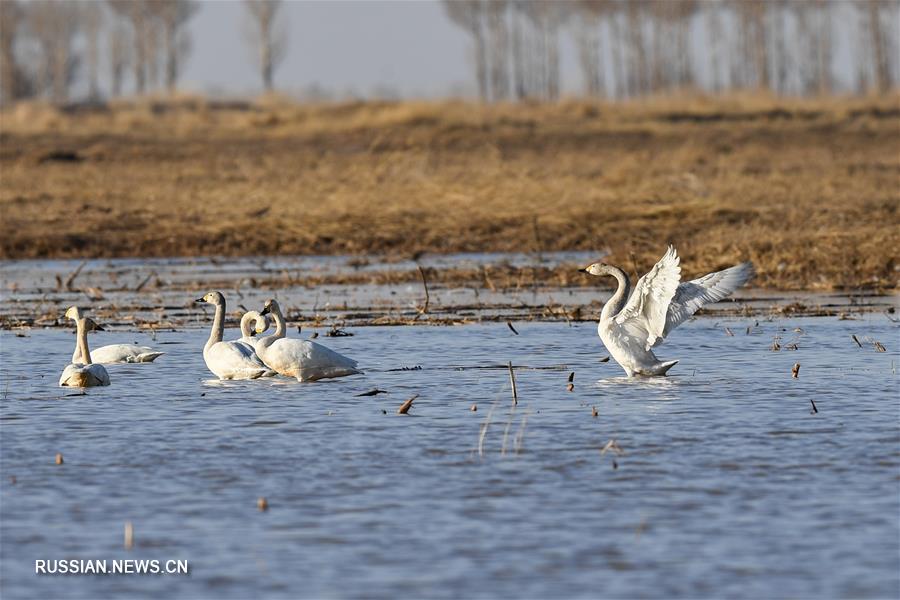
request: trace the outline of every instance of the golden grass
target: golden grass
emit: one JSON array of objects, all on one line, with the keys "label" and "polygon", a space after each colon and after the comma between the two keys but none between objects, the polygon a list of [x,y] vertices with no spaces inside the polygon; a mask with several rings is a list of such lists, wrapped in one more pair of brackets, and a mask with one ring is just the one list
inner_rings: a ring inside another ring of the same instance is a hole
[{"label": "golden grass", "polygon": [[212,103],[198,98],[120,103],[94,110],[64,111],[26,103],[0,113],[0,254],[5,258],[47,257],[371,253],[410,255],[416,252],[594,250],[611,249],[611,260],[640,271],[651,266],[670,241],[678,246],[688,276],[751,259],[759,270],[755,285],[778,288],[893,288],[897,282],[897,250],[900,239],[900,104],[898,98],[792,101],[737,96],[729,99],[686,98],[615,104],[568,101],[557,104],[481,106],[462,102],[387,102],[299,105],[275,97],[252,103]]}]

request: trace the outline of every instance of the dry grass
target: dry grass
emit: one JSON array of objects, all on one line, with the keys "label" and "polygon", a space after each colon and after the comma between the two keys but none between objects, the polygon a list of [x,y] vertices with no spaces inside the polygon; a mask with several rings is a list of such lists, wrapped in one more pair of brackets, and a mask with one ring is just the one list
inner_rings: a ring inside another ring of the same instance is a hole
[{"label": "dry grass", "polygon": [[779,102],[763,98],[738,97],[726,100],[684,99],[615,105],[566,102],[554,105],[482,106],[458,102],[298,105],[272,98],[253,103],[216,104],[193,98],[66,111],[24,104],[0,114],[0,255],[6,258],[48,257],[370,253],[409,255],[419,252],[486,251],[613,250],[613,261],[641,271],[652,264],[671,240],[683,255],[687,276],[750,259],[758,266],[756,285],[779,288],[895,287],[900,236],[900,140],[898,99]]}]

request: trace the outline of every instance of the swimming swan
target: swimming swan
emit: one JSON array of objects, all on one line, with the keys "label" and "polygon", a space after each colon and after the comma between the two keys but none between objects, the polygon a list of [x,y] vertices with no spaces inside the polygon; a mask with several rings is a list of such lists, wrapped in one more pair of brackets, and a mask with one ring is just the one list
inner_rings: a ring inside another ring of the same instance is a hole
[{"label": "swimming swan", "polygon": [[240,341],[251,346],[255,349],[260,337],[257,335],[263,333],[269,328],[269,323],[268,318],[257,311],[248,311],[242,317],[240,323],[240,328],[242,336]]},{"label": "swimming swan", "polygon": [[299,381],[313,381],[321,379],[339,377],[363,373],[357,367],[357,362],[317,343],[305,340],[291,339],[285,337],[285,321],[278,304],[274,299],[266,300],[261,315],[272,314],[276,329],[274,334],[260,339],[257,343],[257,353],[265,364],[282,375],[294,377]]},{"label": "swimming swan", "polygon": [[[93,349],[91,358],[93,362],[106,364],[117,363],[138,363],[151,362],[165,353],[156,351],[149,347],[132,344],[112,344]],[[85,316],[79,307],[73,306],[65,312],[65,317],[76,321]],[[79,348],[76,346],[72,359],[73,364],[82,362]]]},{"label": "swimming swan", "polygon": [[200,303],[205,302],[215,305],[215,315],[209,339],[204,347],[203,356],[209,370],[221,379],[254,379],[268,374],[270,371],[256,354],[252,346],[239,341],[222,341],[224,330],[225,299],[221,293],[216,291],[208,293],[194,302]]},{"label": "swimming swan", "polygon": [[76,320],[76,352],[85,357],[84,363],[74,361],[64,369],[59,381],[59,387],[83,387],[106,386],[110,385],[110,380],[107,372],[102,364],[92,363],[87,340],[87,331],[92,330],[104,330],[90,318],[83,317]]},{"label": "swimming swan", "polygon": [[660,361],[650,349],[662,342],[671,331],[686,320],[704,305],[722,300],[750,279],[754,273],[752,263],[746,262],[686,283],[679,283],[681,275],[680,260],[674,248],[670,245],[665,255],[649,272],[638,280],[633,292],[629,298],[630,282],[626,272],[615,266],[597,262],[579,270],[597,276],[610,275],[618,280],[618,289],[602,309],[597,332],[610,354],[622,367],[628,376],[643,375],[665,375],[678,361]]}]

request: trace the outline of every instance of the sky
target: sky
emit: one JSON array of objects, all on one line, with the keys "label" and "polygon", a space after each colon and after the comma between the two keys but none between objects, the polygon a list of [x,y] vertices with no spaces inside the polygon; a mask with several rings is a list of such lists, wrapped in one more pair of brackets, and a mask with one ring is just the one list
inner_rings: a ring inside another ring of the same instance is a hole
[{"label": "sky", "polygon": [[[375,0],[363,1],[316,0],[286,2],[282,8],[289,22],[288,55],[275,73],[276,87],[287,92],[297,92],[314,85],[341,95],[359,94],[368,96],[387,89],[405,96],[434,96],[471,87],[471,70],[467,62],[469,44],[465,33],[447,21],[440,3],[428,1]],[[244,33],[245,9],[241,1],[205,0],[190,24],[193,49],[181,80],[182,88],[194,91],[238,94],[257,92],[260,87],[259,74]]]},{"label": "sky", "polygon": [[[289,37],[287,57],[275,73],[276,88],[286,92],[298,92],[315,85],[342,96],[353,95],[372,96],[385,89],[406,97],[435,97],[447,95],[470,95],[475,93],[470,39],[466,33],[448,20],[440,2],[427,0],[292,0],[282,6],[289,21]],[[189,91],[236,94],[256,93],[260,88],[259,75],[244,34],[245,9],[241,1],[205,0],[190,23],[193,48],[180,81],[181,87]],[[574,51],[563,39],[562,74],[565,88],[579,85]]]}]

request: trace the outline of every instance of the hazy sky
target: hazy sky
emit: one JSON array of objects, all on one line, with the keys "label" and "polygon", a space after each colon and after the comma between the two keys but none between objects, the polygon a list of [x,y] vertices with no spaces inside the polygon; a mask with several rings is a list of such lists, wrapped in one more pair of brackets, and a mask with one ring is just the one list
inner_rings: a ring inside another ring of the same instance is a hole
[{"label": "hazy sky", "polygon": [[[315,83],[339,95],[348,92],[369,96],[378,88],[392,89],[404,96],[438,96],[453,92],[474,93],[474,78],[471,67],[471,45],[468,35],[447,19],[439,1],[363,0],[296,0],[286,2],[283,8],[289,21],[290,40],[287,57],[275,74],[276,87],[285,91],[298,91]],[[190,23],[193,49],[181,79],[181,88],[195,91],[240,93],[257,92],[260,88],[259,75],[244,36],[245,7],[240,1],[206,0]],[[578,85],[577,64],[568,40],[563,39],[563,70],[564,88]]]},{"label": "hazy sky", "polygon": [[[439,2],[390,0],[348,1],[327,0],[307,1],[287,1],[283,9],[289,22],[289,44],[287,57],[275,73],[276,87],[291,92],[316,84],[338,93],[352,92],[369,95],[378,88],[393,89],[405,95],[438,95],[460,85],[470,87],[471,74],[467,63],[468,41],[464,33],[447,21]],[[190,24],[193,38],[193,49],[182,78],[183,87],[191,90],[238,93],[258,91],[261,82],[244,34],[245,9],[242,2],[206,0]]]}]

